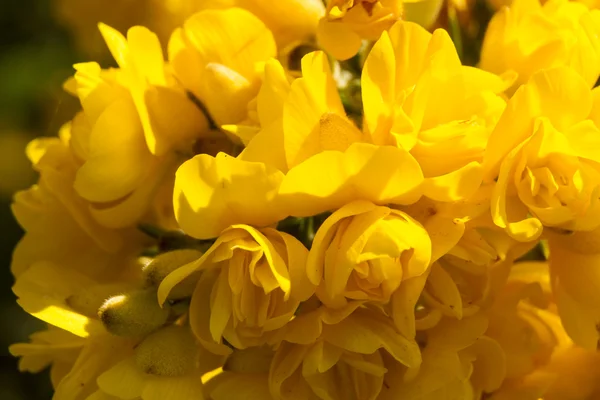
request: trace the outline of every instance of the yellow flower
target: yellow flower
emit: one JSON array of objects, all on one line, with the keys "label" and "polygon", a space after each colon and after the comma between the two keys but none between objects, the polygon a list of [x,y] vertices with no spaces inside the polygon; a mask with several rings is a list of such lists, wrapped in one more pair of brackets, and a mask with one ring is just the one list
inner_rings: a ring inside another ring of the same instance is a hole
[{"label": "yellow flower", "polygon": [[120,69],[101,70],[97,63],[77,64],[75,79],[67,84],[67,89],[79,97],[83,110],[71,123],[71,146],[74,158],[79,164],[74,184],[76,192],[90,203],[91,212],[98,221],[107,227],[118,228],[133,225],[154,206],[155,195],[179,161],[176,151],[185,151],[207,131],[207,121],[203,114],[175,83],[172,75],[167,72],[159,42],[155,35],[145,28],[135,27],[128,31],[128,41],[120,33],[102,24],[100,28]]},{"label": "yellow flower", "polygon": [[598,328],[600,321],[600,297],[596,289],[599,282],[598,272],[600,265],[600,251],[582,253],[565,244],[560,236],[565,235],[563,234],[549,236],[550,254],[549,262],[553,277],[553,291],[561,320],[565,330],[577,345],[590,350],[596,349],[600,335]]},{"label": "yellow flower", "polygon": [[584,4],[563,0],[550,0],[542,6],[540,0],[515,0],[510,7],[503,8],[494,15],[487,29],[481,53],[481,68],[499,74],[508,71],[515,71],[519,77],[509,93],[513,93],[519,85],[526,83],[533,74],[541,69],[562,66],[569,66],[582,76],[589,87],[594,85],[600,73],[600,43],[597,38],[600,33],[600,11],[590,11]]},{"label": "yellow flower", "polygon": [[248,103],[257,95],[261,81],[261,70],[265,62],[276,55],[276,45],[272,34],[262,21],[248,11],[236,7],[222,10],[207,10],[199,12],[188,19],[183,26],[174,32],[169,43],[169,59],[173,67],[176,79],[202,103],[215,123],[219,126],[225,124],[235,124],[245,119]]},{"label": "yellow flower", "polygon": [[[271,31],[280,48],[292,43],[300,41],[306,41],[315,35],[319,19],[323,16],[325,9],[322,0],[282,0],[275,2],[267,0],[233,0],[233,6],[243,8],[249,11],[262,20]],[[204,0],[195,0],[201,2],[207,2]]]},{"label": "yellow flower", "polygon": [[287,216],[277,202],[277,192],[284,175],[272,166],[259,162],[249,162],[220,153],[215,157],[199,155],[181,165],[176,174],[174,197],[175,214],[180,227],[188,234],[196,238],[205,239],[216,237],[230,225],[242,223],[262,227],[275,223]]},{"label": "yellow flower", "polygon": [[[204,390],[207,397],[213,400],[259,400],[271,398],[269,390],[268,379],[268,375],[270,367],[274,354],[273,350],[265,346],[261,346],[240,350],[234,350],[227,358],[222,367],[207,373],[201,378],[205,384]],[[235,386],[234,392],[230,389]]]},{"label": "yellow flower", "polygon": [[206,348],[218,354],[228,354],[231,350],[222,342],[226,340],[233,347],[240,349],[269,343],[279,330],[292,319],[301,301],[311,296],[314,290],[306,275],[305,264],[308,251],[299,241],[290,235],[270,228],[259,230],[246,225],[234,225],[223,232],[214,244],[202,257],[174,271],[165,278],[158,288],[159,303],[163,304],[175,286],[186,279],[197,279],[198,283],[192,295],[189,313],[192,330]]},{"label": "yellow flower", "polygon": [[[98,224],[90,214],[87,203],[80,198],[72,188],[77,168],[68,146],[69,140],[68,129],[61,129],[60,138],[46,138],[33,140],[27,148],[27,154],[34,167],[41,174],[37,184],[27,190],[16,193],[11,208],[17,220],[26,232],[14,251],[11,268],[12,273],[17,277],[36,261],[51,261],[64,266],[71,266],[78,270],[83,265],[94,263],[99,254],[116,253],[125,247],[126,239],[134,248],[136,243],[140,243],[139,236],[132,235],[131,231],[117,231],[108,229]],[[88,249],[89,253],[84,252],[73,254],[73,246],[82,249]]]},{"label": "yellow flower", "polygon": [[[491,398],[495,400],[524,399],[572,400],[594,398],[599,394],[598,377],[600,372],[595,340],[591,349],[584,349],[574,346],[565,329],[578,341],[589,332],[585,324],[577,326],[577,318],[581,316],[581,310],[563,309],[564,295],[556,285],[554,277],[551,278],[547,263],[543,262],[523,262],[514,265],[507,284],[495,303],[490,316],[490,325],[486,334],[496,339],[501,345],[507,356],[507,379]],[[569,258],[570,266],[578,265],[578,260]],[[557,305],[562,318],[560,319],[556,312]],[[587,277],[581,276],[581,281],[585,281]],[[554,290],[554,297],[549,291]],[[563,316],[563,311],[569,312]]]},{"label": "yellow flower", "polygon": [[494,75],[471,67],[462,66],[452,42],[446,31],[437,29],[432,35],[416,24],[407,22],[398,22],[378,40],[366,60],[361,80],[364,109],[364,127],[371,143],[396,146],[407,150],[418,162],[425,178],[423,189],[425,195],[437,201],[454,201],[470,197],[479,188],[481,180],[481,163],[489,134],[506,105],[504,101],[498,94],[506,88],[506,81]]},{"label": "yellow flower", "polygon": [[423,274],[428,269],[431,257],[431,242],[424,228],[408,215],[400,211],[362,201],[356,201],[341,208],[327,218],[316,233],[308,258],[307,266],[308,276],[314,285],[318,286],[317,295],[324,304],[330,307],[341,307],[351,300],[367,301],[383,304],[388,303],[403,281]]},{"label": "yellow flower", "polygon": [[554,306],[551,302],[551,289],[548,265],[544,262],[521,262],[512,266],[507,284],[503,288],[497,297],[490,312],[490,323],[486,334],[499,342],[507,356],[507,379],[506,386],[510,387],[518,383],[520,379],[548,363],[555,350],[570,347],[572,343],[563,328]]},{"label": "yellow flower", "polygon": [[[247,119],[236,125],[222,125],[223,129],[237,136],[246,147],[240,155],[241,159],[248,161],[261,161],[271,165],[282,171],[286,170],[282,150],[282,136],[277,134],[282,130],[284,102],[290,91],[290,81],[281,63],[274,59],[270,59],[266,63],[261,87],[255,99],[248,104],[248,114]],[[264,151],[267,147],[271,151]],[[257,136],[257,140],[252,140]]]},{"label": "yellow flower", "polygon": [[21,357],[19,361],[19,371],[25,371],[33,373],[38,373],[50,365],[50,376],[53,388],[55,389],[72,368],[82,348],[85,344],[85,340],[61,329],[51,327],[46,330],[34,333],[30,337],[30,343],[21,343],[10,345],[9,350],[12,356]]},{"label": "yellow flower", "polygon": [[370,40],[377,40],[382,32],[390,28],[395,22],[401,18],[403,9],[403,1],[396,0],[328,0],[325,15],[320,21],[317,31],[317,37],[320,45],[337,59],[344,60],[353,57],[359,50],[363,39]]},{"label": "yellow flower", "polygon": [[85,400],[94,397],[88,397],[98,390],[96,381],[100,374],[120,360],[123,355],[130,352],[134,343],[130,341],[112,337],[102,333],[85,339],[79,338],[59,329],[51,328],[45,331],[39,332],[31,336],[32,343],[25,344],[23,343],[12,345],[10,349],[11,353],[21,357],[20,366],[29,371],[38,371],[51,363],[51,377],[54,390],[53,398],[57,400]]},{"label": "yellow flower", "polygon": [[288,326],[284,343],[277,349],[269,374],[269,385],[272,398],[284,400],[291,399],[330,399],[375,400],[384,387],[390,384],[387,373],[388,364],[393,362],[415,368],[420,364],[421,359],[418,346],[415,342],[405,338],[397,331],[388,317],[375,308],[357,308],[357,302],[335,311],[322,307],[299,316]]},{"label": "yellow flower", "polygon": [[504,353],[496,341],[484,335],[488,320],[481,312],[460,321],[446,318],[441,320],[435,327],[419,332],[417,338],[424,348],[422,352],[423,363],[415,368],[407,368],[397,364],[392,366],[386,376],[386,386],[381,395],[381,399],[393,399],[400,398],[410,400],[460,399],[469,400],[480,399],[483,392],[492,392],[498,388],[504,379],[505,369]]},{"label": "yellow flower", "polygon": [[492,196],[491,209],[495,224],[505,229],[515,240],[526,241],[535,239],[542,233],[542,226],[573,230],[591,230],[600,225],[600,202],[597,193],[600,188],[600,158],[596,150],[600,145],[600,131],[590,118],[596,100],[582,78],[569,68],[563,67],[536,73],[528,83],[520,88],[510,101],[504,114],[491,135],[485,156],[484,165],[488,179],[497,179]]},{"label": "yellow flower", "polygon": [[27,190],[16,194],[12,208],[14,214],[27,233],[17,246],[13,255],[11,269],[16,278],[13,290],[19,299],[19,303],[25,310],[38,318],[80,336],[86,336],[100,327],[97,321],[92,321],[98,308],[107,295],[123,289],[137,279],[139,268],[135,261],[146,242],[142,234],[132,229],[122,230],[109,230],[99,225],[89,213],[88,204],[75,193],[72,187],[76,169],[71,152],[67,146],[68,138],[64,129],[60,138],[47,138],[32,142],[28,148],[28,153],[40,175],[40,183]]}]

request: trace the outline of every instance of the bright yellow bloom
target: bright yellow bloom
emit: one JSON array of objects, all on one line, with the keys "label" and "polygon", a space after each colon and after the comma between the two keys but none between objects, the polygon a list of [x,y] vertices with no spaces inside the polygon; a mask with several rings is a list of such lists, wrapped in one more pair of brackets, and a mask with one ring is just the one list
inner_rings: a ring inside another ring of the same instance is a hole
[{"label": "bright yellow bloom", "polygon": [[[227,358],[222,367],[209,372],[203,375],[202,379],[205,384],[204,391],[207,397],[213,400],[243,400],[254,399],[258,400],[271,398],[269,390],[268,379],[268,375],[271,363],[274,355],[274,351],[266,346],[254,347],[242,350],[235,350]],[[235,386],[235,391],[230,390]]]},{"label": "bright yellow bloom", "polygon": [[135,259],[143,247],[145,241],[141,234],[132,230],[110,230],[99,225],[90,214],[88,204],[75,193],[72,187],[77,166],[68,147],[68,131],[63,130],[60,138],[47,138],[32,142],[28,148],[29,156],[40,173],[39,183],[28,190],[16,194],[12,209],[17,219],[27,232],[14,251],[11,269],[17,280],[13,289],[18,298],[19,304],[32,315],[80,336],[86,336],[100,327],[97,321],[92,321],[100,304],[111,291],[120,291],[136,278],[138,268]]},{"label": "bright yellow bloom", "polygon": [[357,302],[334,312],[323,307],[299,316],[288,326],[284,342],[277,350],[271,366],[269,377],[269,386],[273,399],[330,399],[375,400],[383,389],[394,381],[387,378],[388,364],[396,363],[415,368],[420,364],[421,359],[418,346],[414,341],[404,338],[395,328],[390,319],[375,308],[357,308]]},{"label": "bright yellow bloom", "polygon": [[[492,309],[490,324],[487,334],[496,339],[502,347],[507,357],[507,378],[500,389],[494,393],[491,399],[496,400],[516,399],[521,400],[538,399],[559,400],[592,399],[599,394],[598,377],[600,372],[598,355],[595,348],[587,350],[573,346],[562,325],[574,321],[578,311],[569,310],[570,314],[563,316],[562,321],[556,313],[556,306],[552,300],[562,301],[561,294],[556,292],[556,286],[551,282],[547,262],[524,262],[513,265],[507,284]],[[581,338],[577,332],[582,326],[564,326],[569,329],[574,327],[575,339]],[[553,298],[550,289],[555,290]],[[557,310],[561,311],[560,303]]]},{"label": "bright yellow bloom", "polygon": [[322,303],[330,307],[339,307],[345,305],[349,299],[384,304],[389,301],[404,280],[424,274],[429,266],[431,255],[431,242],[424,228],[408,215],[403,212],[361,201],[356,201],[341,208],[327,218],[316,233],[307,262],[308,277],[318,287],[317,294]]},{"label": "bright yellow bloom", "polygon": [[595,251],[581,252],[564,242],[563,236],[568,234],[549,234],[550,254],[550,265],[553,275],[553,290],[563,326],[576,344],[589,350],[596,349],[600,338],[598,327],[600,323],[600,313],[599,309],[600,299],[597,289],[600,279],[598,273],[600,266],[600,250],[596,246]]},{"label": "bright yellow bloom", "polygon": [[352,57],[359,51],[363,39],[370,40],[377,40],[383,31],[387,30],[402,16],[403,4],[402,0],[328,0],[325,16],[320,20],[317,32],[317,37],[320,45],[337,59],[344,60]]},{"label": "bright yellow bloom", "polygon": [[595,118],[595,98],[581,77],[569,68],[563,67],[540,72],[534,75],[530,81],[516,92],[490,138],[484,162],[488,179],[497,179],[492,197],[491,209],[494,222],[517,240],[524,241],[536,239],[542,233],[542,226],[573,230],[591,230],[600,225],[600,201],[597,195],[600,186],[600,158],[597,150],[600,146],[600,130],[590,118]]},{"label": "bright yellow bloom", "polygon": [[277,193],[284,175],[279,170],[260,162],[249,162],[220,153],[215,157],[199,155],[184,163],[177,171],[173,198],[176,218],[181,228],[193,237],[204,239],[216,237],[226,228],[234,224],[243,223],[261,227],[270,225],[284,218],[286,215],[277,202]]},{"label": "bright yellow bloom", "polygon": [[[246,147],[240,158],[251,162],[256,156],[257,151],[267,159],[259,160],[274,166],[281,170],[285,170],[283,162],[278,159],[282,151],[272,151],[281,147],[276,133],[282,129],[283,104],[290,90],[290,79],[280,62],[274,59],[266,61],[261,87],[255,99],[248,103],[247,118],[236,125],[223,125],[222,128],[238,137]],[[252,146],[248,147],[249,142],[260,132],[260,138],[252,142]],[[270,148],[270,152],[263,152],[266,147]],[[273,157],[267,158],[270,153]]]},{"label": "bright yellow bloom", "polygon": [[174,32],[169,43],[169,56],[176,78],[184,88],[194,94],[203,104],[213,121],[218,125],[238,123],[245,119],[248,103],[257,95],[261,81],[261,71],[265,62],[276,55],[276,45],[272,34],[262,21],[248,11],[237,8],[201,11],[188,19],[183,26]]},{"label": "bright yellow bloom", "polygon": [[505,106],[504,100],[495,93],[503,92],[507,83],[495,75],[470,67],[462,66],[447,31],[437,30],[432,35],[414,23],[399,22],[381,37],[371,51],[366,61],[362,76],[362,87],[364,110],[364,128],[371,142],[380,145],[391,145],[406,149],[417,160],[425,178],[423,189],[425,195],[437,201],[454,201],[469,197],[479,188],[481,180],[481,163],[489,134]]},{"label": "bright yellow bloom", "polygon": [[446,399],[479,400],[483,392],[492,392],[498,388],[504,378],[505,370],[504,354],[496,341],[484,335],[488,319],[481,313],[459,321],[447,318],[439,322],[436,327],[420,332],[417,338],[424,347],[422,351],[423,363],[417,368],[408,368],[398,365],[390,369],[386,377],[387,384],[382,394],[381,399],[431,400]]},{"label": "bright yellow bloom", "polygon": [[160,46],[156,36],[143,27],[130,28],[127,41],[119,32],[101,24],[100,28],[120,69],[102,70],[97,63],[78,64],[74,81],[70,82],[66,87],[79,97],[84,111],[77,115],[71,125],[72,138],[70,144],[75,159],[80,165],[75,178],[74,187],[78,194],[90,203],[91,212],[98,221],[106,226],[116,228],[130,226],[147,213],[161,185],[179,162],[176,151],[185,151],[207,131],[207,122],[202,112],[186,96],[183,90],[176,84],[172,75],[167,73]]},{"label": "bright yellow bloom", "polygon": [[550,0],[542,6],[539,0],[515,0],[510,7],[499,10],[492,19],[487,29],[481,54],[481,68],[498,74],[513,70],[518,74],[518,78],[510,93],[514,92],[518,86],[527,82],[532,75],[541,69],[562,66],[570,66],[583,77],[590,88],[594,85],[600,73],[600,42],[598,38],[600,31],[600,10],[589,11],[587,7],[580,3],[563,0]]},{"label": "bright yellow bloom", "polygon": [[13,356],[21,357],[19,361],[19,371],[25,371],[33,373],[38,373],[50,365],[50,376],[52,384],[55,389],[72,368],[81,350],[85,343],[85,339],[76,336],[63,330],[51,327],[44,331],[36,332],[30,336],[30,343],[22,343],[11,345],[8,349]]},{"label": "bright yellow bloom", "polygon": [[158,290],[159,302],[163,304],[174,287],[186,279],[198,279],[199,272],[203,271],[191,299],[190,310],[190,323],[195,334],[206,348],[218,354],[228,354],[231,350],[223,344],[223,339],[236,348],[241,349],[270,342],[271,338],[292,319],[301,301],[311,296],[314,290],[306,275],[305,264],[308,251],[299,241],[290,235],[270,228],[260,230],[244,225],[234,225],[223,232],[211,248],[200,258],[172,272],[161,284]]},{"label": "bright yellow bloom", "polygon": [[28,144],[27,155],[40,175],[39,183],[28,190],[19,192],[15,195],[12,210],[17,220],[27,233],[17,246],[13,255],[11,271],[17,277],[36,261],[52,261],[62,265],[71,265],[77,268],[93,261],[95,256],[90,254],[72,254],[73,246],[83,249],[96,249],[101,253],[113,253],[123,248],[125,239],[129,232],[119,232],[107,229],[98,224],[89,213],[87,203],[77,196],[72,187],[77,168],[68,146],[70,138],[68,129],[61,129],[60,138],[37,139]]},{"label": "bright yellow bloom", "polygon": [[[325,9],[322,0],[280,0],[275,2],[268,0],[233,0],[233,6],[243,8],[249,11],[262,20],[265,24],[272,32],[277,43],[280,48],[298,41],[306,41],[311,39],[315,35],[319,19],[323,16]],[[205,2],[205,0],[197,0],[195,1]]]},{"label": "bright yellow bloom", "polygon": [[134,343],[130,340],[115,338],[102,333],[98,335],[84,339],[71,335],[64,331],[52,328],[46,331],[39,332],[31,336],[32,344],[14,344],[10,349],[12,353],[23,357],[20,364],[23,368],[32,371],[38,370],[51,363],[51,378],[55,391],[52,399],[61,400],[86,400],[99,389],[96,381],[99,375],[120,360],[123,355],[130,352]]},{"label": "bright yellow bloom", "polygon": [[504,349],[507,359],[507,386],[511,386],[525,376],[549,362],[551,356],[556,349],[570,347],[572,343],[562,327],[558,316],[550,303],[551,297],[551,288],[548,264],[544,262],[521,262],[512,266],[509,278],[493,305],[490,315],[490,324],[486,334],[497,340]]}]

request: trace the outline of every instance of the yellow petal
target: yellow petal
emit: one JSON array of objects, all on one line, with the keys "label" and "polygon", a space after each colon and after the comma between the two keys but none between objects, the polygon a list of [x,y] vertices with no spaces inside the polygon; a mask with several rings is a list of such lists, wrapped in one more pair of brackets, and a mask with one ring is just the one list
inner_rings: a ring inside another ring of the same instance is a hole
[{"label": "yellow petal", "polygon": [[[169,46],[169,56],[178,77],[180,77],[184,86],[199,95],[196,74],[211,62],[220,64],[240,74],[251,83],[260,78],[254,64],[270,59],[276,55],[276,47],[273,36],[264,23],[248,11],[237,8],[229,8],[222,10],[205,10],[193,15],[184,25],[183,35],[195,53],[196,65],[200,70],[189,64],[190,54],[182,50],[181,42]],[[207,105],[209,99],[202,99]]]},{"label": "yellow petal", "polygon": [[[324,114],[335,114],[345,118],[345,112],[337,91],[337,87],[333,79],[328,61],[323,52],[314,52],[306,55],[302,58],[302,78],[297,79],[292,83],[290,91],[283,108],[284,144],[285,153],[288,167],[296,165],[311,156],[323,150],[321,146],[321,123]],[[355,131],[345,125],[343,129],[346,134],[354,135]]]},{"label": "yellow petal", "polygon": [[562,286],[558,280],[554,285],[553,292],[556,297],[556,303],[563,327],[575,344],[589,350],[596,350],[600,336],[597,327],[600,322],[600,314],[596,308],[589,307],[587,304],[582,304],[575,301],[572,297]]},{"label": "yellow petal", "polygon": [[483,170],[478,162],[474,161],[457,170],[441,176],[435,177],[425,178],[423,186],[423,194],[428,197],[434,200],[444,202],[451,202],[470,198],[477,190],[481,184],[483,176]]},{"label": "yellow petal", "polygon": [[23,309],[35,317],[41,320],[70,332],[81,337],[86,337],[93,333],[105,332],[102,324],[97,320],[91,319],[71,309],[68,305],[66,299],[81,287],[88,287],[92,284],[89,279],[77,276],[71,271],[70,281],[66,281],[62,278],[64,273],[56,266],[47,262],[40,262],[33,265],[20,275],[12,289],[18,298],[17,302]]},{"label": "yellow petal", "polygon": [[108,202],[120,199],[133,191],[144,177],[144,170],[143,166],[148,164],[151,156],[144,141],[139,118],[132,102],[126,98],[115,102],[108,107],[95,124],[90,137],[90,154],[88,159],[82,167],[78,170],[74,185],[75,188],[80,195],[90,201],[97,202]]},{"label": "yellow petal", "polygon": [[[144,92],[144,101],[153,135],[154,146],[148,145],[153,154],[161,155],[170,150],[177,150],[188,145],[189,141],[203,137],[208,131],[208,122],[205,115],[180,91],[170,88],[158,86],[150,86]],[[148,135],[145,139],[148,143]]]},{"label": "yellow petal", "polygon": [[392,118],[392,107],[396,99],[396,87],[395,83],[396,73],[396,61],[393,47],[388,33],[384,31],[369,53],[364,65],[361,77],[361,84],[365,126],[370,133],[372,142],[376,144],[387,144],[388,137],[385,125],[381,121],[386,118]]},{"label": "yellow petal", "polygon": [[424,288],[430,269],[423,274],[403,281],[400,287],[392,296],[391,303],[392,317],[397,328],[402,335],[409,339],[414,339],[416,334],[415,317],[414,310]]},{"label": "yellow petal", "polygon": [[213,341],[210,330],[211,300],[212,291],[217,278],[218,271],[207,271],[201,277],[192,296],[190,306],[190,325],[193,332],[199,340],[202,345],[209,351],[215,354],[222,355],[227,355],[231,353],[231,349],[225,345]]},{"label": "yellow petal", "polygon": [[97,380],[98,386],[106,393],[125,400],[132,400],[140,397],[142,393],[147,377],[137,366],[134,357],[128,357],[100,375]]},{"label": "yellow petal", "polygon": [[388,351],[396,360],[409,367],[417,367],[421,362],[421,357],[419,348],[415,341],[407,339],[398,333],[393,325],[389,323],[387,319],[381,318],[377,315],[373,315],[372,311],[359,309],[350,316],[337,324],[323,326],[323,332],[324,338],[329,342],[349,351],[365,354],[370,354],[382,348]]},{"label": "yellow petal", "polygon": [[276,195],[283,177],[282,173],[274,168],[263,163],[243,161],[220,152],[216,157],[205,155],[199,155],[181,165],[176,174],[174,194],[174,205],[176,217],[182,229],[191,236],[204,239],[215,237],[230,225],[243,223],[256,226],[265,226],[283,219],[284,215],[276,202]]},{"label": "yellow petal", "polygon": [[283,106],[285,99],[289,93],[290,89],[290,84],[287,78],[284,70],[280,62],[274,59],[269,59],[265,65],[263,83],[257,97],[257,110],[261,126],[264,127],[282,117],[283,113]]},{"label": "yellow petal", "polygon": [[346,60],[352,57],[359,51],[362,41],[361,37],[351,29],[351,27],[347,23],[332,21],[324,18],[319,21],[317,29],[317,36],[319,44],[334,57],[340,60]]},{"label": "yellow petal", "polygon": [[450,275],[437,263],[434,263],[431,268],[424,294],[424,299],[433,304],[434,307],[439,307],[446,314],[461,320],[463,315],[463,307],[461,295],[457,286]]},{"label": "yellow petal", "polygon": [[[90,339],[70,371],[61,381],[55,390],[53,398],[59,400],[79,399],[91,393],[98,388],[97,377],[114,365],[131,351],[133,343],[112,337],[108,335],[102,335]],[[135,387],[135,381],[131,381],[129,388]]]},{"label": "yellow petal", "polygon": [[268,379],[268,375],[259,373],[242,373],[224,372],[209,381],[206,385],[206,392],[210,395],[210,399],[215,400],[259,400],[271,398],[269,390]]},{"label": "yellow petal", "polygon": [[191,375],[176,377],[164,377],[154,376],[150,379],[148,379],[141,396],[142,400],[160,400],[169,399],[192,400],[204,400],[203,386],[200,376]]},{"label": "yellow petal", "polygon": [[419,165],[409,153],[402,149],[388,146],[380,147],[364,143],[355,143],[344,152],[328,151],[317,154],[289,171],[280,186],[280,194],[290,214],[297,216],[309,216],[340,207],[354,200],[364,199],[377,204],[410,204],[416,202],[420,196],[420,188],[423,178]]},{"label": "yellow petal", "polygon": [[103,23],[99,23],[98,27],[113,57],[121,68],[126,67],[128,63],[129,51],[126,38],[119,32],[115,29]]},{"label": "yellow petal", "polygon": [[476,388],[484,391],[490,393],[500,388],[506,375],[506,357],[503,348],[494,340],[485,335],[477,340],[474,344],[465,351],[470,356],[476,357],[473,363],[473,374],[471,377],[471,381]]}]

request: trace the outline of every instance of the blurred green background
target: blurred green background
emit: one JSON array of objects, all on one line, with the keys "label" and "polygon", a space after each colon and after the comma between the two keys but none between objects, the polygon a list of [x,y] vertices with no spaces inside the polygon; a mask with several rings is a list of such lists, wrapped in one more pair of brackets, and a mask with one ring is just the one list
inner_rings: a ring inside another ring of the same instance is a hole
[{"label": "blurred green background", "polygon": [[57,22],[56,13],[51,0],[1,0],[0,5],[0,222],[2,228],[2,240],[0,246],[2,269],[0,277],[0,313],[2,324],[0,332],[0,400],[42,400],[51,398],[51,390],[48,373],[35,375],[17,372],[17,360],[8,353],[8,346],[14,342],[27,341],[28,335],[43,327],[42,323],[29,316],[18,307],[11,289],[13,279],[10,273],[11,251],[23,233],[12,216],[10,206],[12,195],[15,191],[25,189],[35,182],[36,176],[24,154],[24,149],[28,141],[34,137],[55,135],[59,127],[70,118],[75,102],[61,90],[62,83],[72,72],[72,63],[88,59],[78,52],[68,31]]}]

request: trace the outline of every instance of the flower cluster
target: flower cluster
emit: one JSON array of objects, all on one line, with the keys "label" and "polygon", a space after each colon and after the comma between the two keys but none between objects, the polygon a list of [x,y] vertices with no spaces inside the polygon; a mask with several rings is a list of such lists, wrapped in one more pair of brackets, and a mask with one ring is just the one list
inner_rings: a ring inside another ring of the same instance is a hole
[{"label": "flower cluster", "polygon": [[[158,36],[140,25],[129,29],[126,36],[104,24],[98,27],[119,68],[104,69],[95,62],[77,64],[64,89],[80,100],[81,111],[53,137],[35,139],[26,152],[39,176],[38,184],[14,197],[13,212],[26,233],[15,250],[12,265],[19,306],[49,326],[11,349],[24,371],[37,372],[49,366],[56,400],[244,400],[364,400],[511,399],[579,400],[600,397],[600,332],[600,91],[592,88],[600,74],[600,15],[580,2],[519,0],[497,12],[486,31],[479,68],[464,65],[447,29],[429,30],[402,17],[414,4],[393,0],[268,1],[209,1],[171,33],[166,53]],[[433,18],[441,4],[425,4],[419,20]]]}]

